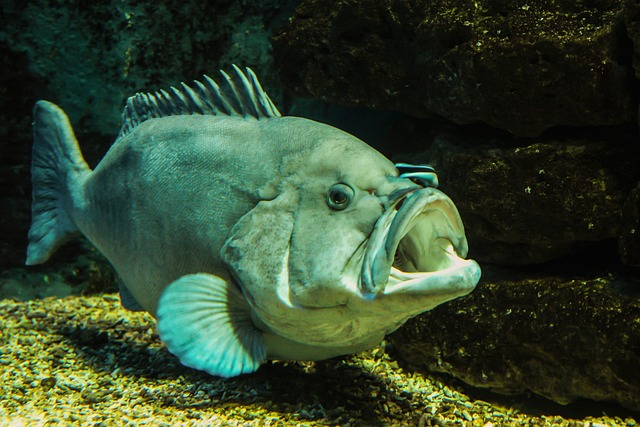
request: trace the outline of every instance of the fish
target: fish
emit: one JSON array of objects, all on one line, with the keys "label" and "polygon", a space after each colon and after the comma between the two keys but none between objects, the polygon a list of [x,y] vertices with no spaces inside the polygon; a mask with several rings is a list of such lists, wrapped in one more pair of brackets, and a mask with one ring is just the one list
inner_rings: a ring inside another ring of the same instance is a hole
[{"label": "fish", "polygon": [[148,312],[154,317],[161,342],[183,365],[225,378],[254,372],[268,360],[321,360],[371,349],[412,317],[474,290],[482,273],[476,261],[466,258],[468,245],[461,218],[453,201],[437,188],[437,174],[429,165],[395,164],[360,139],[332,126],[300,117],[283,116],[261,86],[253,70],[234,66],[215,80],[206,76],[200,81],[150,93],[137,93],[125,102],[122,127],[115,141],[93,171],[85,162],[67,114],[56,104],[41,99],[34,106],[32,165],[32,222],[28,236],[26,265],[42,264],[62,245],[81,234],[105,256],[119,276],[121,305],[130,310]]}]

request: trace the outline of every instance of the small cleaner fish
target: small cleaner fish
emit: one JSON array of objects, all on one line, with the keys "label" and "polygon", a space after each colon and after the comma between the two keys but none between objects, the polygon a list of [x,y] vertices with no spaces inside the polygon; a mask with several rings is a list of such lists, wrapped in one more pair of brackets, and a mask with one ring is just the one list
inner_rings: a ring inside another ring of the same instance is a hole
[{"label": "small cleaner fish", "polygon": [[137,94],[127,100],[119,136],[94,171],[85,163],[67,115],[51,101],[36,102],[32,167],[33,201],[26,265],[43,264],[60,245],[82,233],[111,263],[121,279],[120,290],[122,304],[130,310],[146,310],[156,317],[160,338],[182,364],[225,378],[256,371],[267,359],[319,360],[372,348],[411,317],[473,290],[481,276],[477,262],[465,259],[468,248],[461,217],[452,201],[436,188],[437,178],[431,167],[393,163],[359,139],[336,128],[306,119],[281,115],[249,68],[243,72],[235,65],[230,73],[221,72],[218,83],[205,75],[204,81],[147,94]]}]

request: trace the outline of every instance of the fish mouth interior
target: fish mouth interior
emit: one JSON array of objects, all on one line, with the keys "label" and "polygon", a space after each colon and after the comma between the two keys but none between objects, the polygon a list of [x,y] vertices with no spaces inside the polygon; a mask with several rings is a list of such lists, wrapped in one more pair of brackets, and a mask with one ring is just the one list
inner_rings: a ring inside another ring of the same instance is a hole
[{"label": "fish mouth interior", "polygon": [[[392,268],[401,272],[432,272],[449,268],[459,257],[458,252],[449,238],[445,237],[438,237],[432,225],[438,219],[422,219],[419,218],[415,220],[414,226],[400,241],[394,256]],[[439,212],[431,215],[441,215]]]},{"label": "fish mouth interior", "polygon": [[427,187],[400,196],[385,212],[373,232],[365,256],[361,280],[361,291],[366,294],[416,293],[421,294],[438,292],[443,294],[456,292],[460,295],[465,294],[474,288],[479,278],[479,268],[474,261],[463,259],[467,255],[468,247],[461,219],[453,202],[439,190]]}]

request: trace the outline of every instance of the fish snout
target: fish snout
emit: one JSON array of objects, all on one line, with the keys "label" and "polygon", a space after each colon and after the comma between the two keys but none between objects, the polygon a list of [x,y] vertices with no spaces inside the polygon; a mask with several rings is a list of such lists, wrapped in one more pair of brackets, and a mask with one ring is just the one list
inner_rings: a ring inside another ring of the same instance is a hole
[{"label": "fish snout", "polygon": [[[360,280],[360,290],[364,298],[371,299],[382,293],[386,295],[399,292],[418,293],[432,292],[429,287],[438,282],[441,288],[444,282],[451,283],[454,277],[462,277],[462,288],[472,290],[479,278],[479,268],[475,262],[462,259],[467,255],[468,247],[462,222],[456,207],[449,197],[433,187],[400,189],[391,194],[385,210],[377,222],[370,237],[364,259]],[[439,276],[448,276],[447,280]],[[412,286],[403,288],[403,284]]]}]

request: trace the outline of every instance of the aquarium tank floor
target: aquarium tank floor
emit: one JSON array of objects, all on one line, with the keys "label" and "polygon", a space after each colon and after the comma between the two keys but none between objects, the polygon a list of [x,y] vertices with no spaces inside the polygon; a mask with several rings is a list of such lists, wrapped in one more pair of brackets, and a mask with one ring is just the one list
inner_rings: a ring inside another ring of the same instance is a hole
[{"label": "aquarium tank floor", "polygon": [[126,425],[245,426],[577,426],[636,426],[640,417],[620,408],[590,403],[563,406],[522,398],[507,398],[470,388],[451,378],[420,373],[395,361],[393,347],[386,345],[358,355],[319,362],[270,362],[255,374],[229,379],[221,379],[184,367],[164,347],[158,338],[152,317],[145,313],[134,313],[121,308],[117,294],[51,297],[22,302],[10,298],[0,300],[0,380],[1,388],[0,425],[23,426],[91,425],[96,426]]}]

